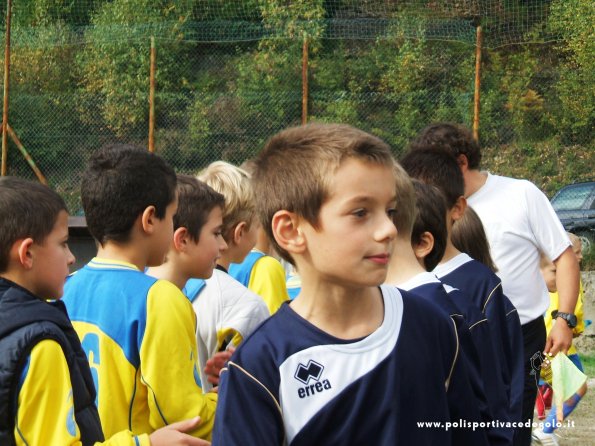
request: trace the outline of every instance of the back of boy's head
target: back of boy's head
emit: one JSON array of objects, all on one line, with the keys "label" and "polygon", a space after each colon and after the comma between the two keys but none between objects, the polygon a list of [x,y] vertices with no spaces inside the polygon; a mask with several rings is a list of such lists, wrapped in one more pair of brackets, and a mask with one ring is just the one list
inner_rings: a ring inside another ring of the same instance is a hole
[{"label": "back of boy's head", "polygon": [[453,226],[451,234],[451,240],[453,244],[458,250],[467,254],[474,259],[489,267],[493,272],[497,272],[497,268],[491,256],[489,242],[481,219],[471,207],[467,207],[462,218],[456,221]]},{"label": "back of boy's head", "polygon": [[159,156],[137,147],[123,144],[106,145],[91,156],[87,167],[83,174],[81,196],[88,228],[93,237],[102,245],[109,241],[125,242],[129,240],[134,223],[147,207],[154,206],[156,218],[164,218],[167,206],[175,201],[176,175],[173,169]]},{"label": "back of boy's head", "polygon": [[192,176],[188,175],[178,174],[177,179],[178,205],[177,211],[173,218],[174,230],[184,226],[187,229],[190,236],[193,241],[198,242],[201,230],[207,220],[210,213],[215,207],[220,207],[223,211],[225,202],[224,196],[213,189],[205,183]]},{"label": "back of boy's head", "polygon": [[411,242],[414,247],[422,242],[422,236],[424,232],[429,232],[434,237],[434,245],[430,253],[423,259],[424,265],[427,271],[432,271],[438,264],[444,255],[448,239],[447,224],[446,220],[447,208],[445,200],[443,195],[439,189],[433,186],[414,179],[413,184],[415,190],[417,214],[411,236]]},{"label": "back of boy's head", "polygon": [[198,179],[204,182],[216,191],[224,196],[225,200],[225,205],[223,213],[223,236],[227,243],[231,237],[231,231],[239,222],[247,222],[248,229],[254,221],[256,213],[255,206],[255,197],[249,174],[238,167],[223,161],[217,161],[212,163],[205,169],[199,173]]},{"label": "back of boy's head", "polygon": [[312,123],[304,126],[289,128],[271,137],[255,160],[256,166],[254,181],[255,195],[263,198],[257,202],[259,216],[263,227],[278,253],[287,261],[294,263],[290,255],[278,245],[273,234],[271,224],[274,214],[281,209],[295,213],[316,227],[321,206],[329,198],[330,180],[343,161],[352,158],[375,164],[393,168],[394,162],[389,146],[378,138],[363,131],[347,125]]},{"label": "back of boy's head", "polygon": [[415,140],[410,145],[412,150],[422,147],[432,147],[444,150],[456,158],[460,155],[465,155],[468,161],[468,167],[471,169],[479,169],[481,161],[481,149],[470,130],[461,125],[453,123],[434,123],[423,129]]},{"label": "back of boy's head", "polygon": [[410,239],[414,224],[417,216],[416,197],[416,192],[412,180],[399,163],[395,163],[396,177],[396,204],[395,211],[393,215],[393,220],[397,229],[397,236]]},{"label": "back of boy's head", "polygon": [[61,211],[68,211],[65,202],[56,192],[43,184],[15,177],[0,177],[0,273],[6,271],[9,265],[9,253],[12,246],[17,240],[31,238],[38,244],[43,244],[46,237],[52,232],[58,216]]},{"label": "back of boy's head", "polygon": [[464,195],[464,181],[462,173],[455,158],[447,152],[430,147],[419,147],[418,149],[409,151],[401,160],[402,165],[406,171],[412,178],[416,178],[424,182],[435,186],[439,188],[445,196],[448,208],[452,208],[460,197]]}]

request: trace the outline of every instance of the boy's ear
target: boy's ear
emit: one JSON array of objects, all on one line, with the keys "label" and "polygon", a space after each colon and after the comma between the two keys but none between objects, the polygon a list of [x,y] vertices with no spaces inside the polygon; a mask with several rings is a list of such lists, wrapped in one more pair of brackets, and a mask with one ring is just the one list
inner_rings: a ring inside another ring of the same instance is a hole
[{"label": "boy's ear", "polygon": [[306,240],[300,228],[300,220],[296,214],[285,210],[275,212],[271,222],[273,234],[279,246],[290,253],[303,253],[306,248]]},{"label": "boy's ear", "polygon": [[188,244],[190,240],[189,233],[186,227],[180,227],[174,231],[173,241],[175,249],[178,251],[185,251]]},{"label": "boy's ear", "polygon": [[456,221],[462,218],[464,214],[467,207],[467,202],[465,198],[466,197],[460,196],[455,203],[450,212],[452,220]]},{"label": "boy's ear", "polygon": [[31,251],[31,247],[33,246],[34,242],[32,238],[27,238],[25,239],[17,240],[13,245],[10,252],[10,258],[17,260],[21,264],[23,268],[27,269],[31,269],[33,265],[33,255]]},{"label": "boy's ear", "polygon": [[463,174],[467,171],[469,170],[469,165],[467,156],[463,154],[459,154],[457,157],[457,162],[461,171]]},{"label": "boy's ear", "polygon": [[246,232],[247,230],[247,223],[244,221],[242,221],[238,223],[232,228],[232,239],[234,244],[239,244],[242,238]]},{"label": "boy's ear", "polygon": [[144,232],[151,235],[154,231],[154,227],[156,216],[156,210],[155,206],[151,205],[146,208],[141,215],[140,218],[141,227]]},{"label": "boy's ear", "polygon": [[414,252],[418,260],[423,260],[426,256],[430,254],[434,246],[434,237],[430,232],[426,231],[421,234],[419,243],[413,246]]}]

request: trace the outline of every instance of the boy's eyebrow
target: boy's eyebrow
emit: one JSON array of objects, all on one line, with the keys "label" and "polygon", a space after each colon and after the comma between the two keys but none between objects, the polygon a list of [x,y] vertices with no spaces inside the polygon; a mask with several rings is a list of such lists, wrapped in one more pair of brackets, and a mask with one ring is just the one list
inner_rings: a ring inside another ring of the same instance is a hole
[{"label": "boy's eyebrow", "polygon": [[[356,196],[347,200],[346,203],[348,204],[352,204],[365,203],[377,201],[376,197],[367,195],[359,195],[361,196]],[[397,197],[398,196],[394,195],[390,198],[389,203],[395,203],[395,205],[397,201]]]}]

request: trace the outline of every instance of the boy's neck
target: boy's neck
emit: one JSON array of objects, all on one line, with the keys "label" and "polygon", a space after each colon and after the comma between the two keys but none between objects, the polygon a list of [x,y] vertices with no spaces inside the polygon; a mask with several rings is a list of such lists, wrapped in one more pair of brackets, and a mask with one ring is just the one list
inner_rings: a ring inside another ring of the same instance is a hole
[{"label": "boy's neck", "polygon": [[299,298],[291,302],[290,306],[296,313],[323,331],[335,337],[342,339],[357,339],[367,336],[375,331],[381,325],[384,318],[384,305],[379,287],[366,287],[355,289],[351,289],[319,280],[314,277],[310,278],[306,271],[301,271],[302,287]]},{"label": "boy's neck", "polygon": [[217,265],[221,266],[222,267],[227,271],[229,270],[229,267],[231,263],[230,259],[226,258],[222,255],[217,261]]},{"label": "boy's neck", "polygon": [[396,237],[394,244],[393,252],[391,259],[387,276],[385,283],[392,285],[397,286],[409,280],[417,275],[427,271],[422,266],[416,256],[411,245],[410,239],[403,239],[400,237]]},{"label": "boy's neck", "polygon": [[156,267],[152,267],[147,270],[147,274],[158,279],[162,279],[167,280],[171,282],[175,285],[181,290],[183,289],[187,282],[189,278],[184,272],[183,268],[180,268],[172,258],[169,258],[168,261],[161,265]]},{"label": "boy's neck", "polygon": [[117,243],[113,241],[108,241],[103,245],[98,247],[97,257],[110,260],[114,260],[128,263],[137,267],[140,271],[144,271],[147,265],[148,259],[148,254],[141,248],[135,244],[125,243]]},{"label": "boy's neck", "polygon": [[450,236],[449,236],[446,247],[444,255],[440,262],[440,264],[442,264],[447,262],[451,260],[455,257],[462,253],[461,252],[461,251],[456,248],[450,239]]},{"label": "boy's neck", "polygon": [[468,171],[464,174],[465,186],[465,199],[472,195],[485,185],[488,176],[486,172],[481,171],[479,170],[473,169]]}]

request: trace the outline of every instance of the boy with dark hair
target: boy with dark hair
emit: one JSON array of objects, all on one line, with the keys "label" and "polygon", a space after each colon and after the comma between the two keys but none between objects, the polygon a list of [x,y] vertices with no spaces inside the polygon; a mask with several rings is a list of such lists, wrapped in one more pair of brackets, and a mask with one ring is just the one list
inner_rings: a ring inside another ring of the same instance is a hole
[{"label": "boy with dark hair", "polygon": [[400,197],[398,209],[394,217],[397,233],[395,244],[386,282],[426,299],[447,313],[456,325],[462,352],[470,371],[470,377],[476,399],[483,421],[490,423],[487,431],[490,444],[508,445],[512,443],[512,430],[490,424],[495,420],[502,422],[509,421],[507,410],[507,398],[503,397],[503,386],[499,385],[500,375],[498,364],[494,364],[494,351],[487,321],[481,312],[471,305],[465,305],[469,300],[460,291],[444,285],[431,271],[436,267],[443,257],[448,240],[446,203],[440,190],[431,185],[406,177],[407,181],[397,181],[397,196]]},{"label": "boy with dark hair", "polygon": [[[48,444],[53,445],[85,445],[98,444],[105,439],[95,403],[95,391],[92,374],[78,338],[61,301],[46,301],[61,298],[69,267],[75,260],[68,247],[68,215],[65,203],[59,195],[44,185],[13,177],[0,178],[0,445]],[[207,444],[178,432],[195,428],[198,418],[161,429],[150,435],[135,435],[128,431],[119,432],[102,445],[150,445],[193,444],[197,446]]]},{"label": "boy with dark hair", "polygon": [[125,428],[133,432],[151,432],[165,425],[199,414],[203,422],[192,434],[205,439],[210,439],[216,402],[216,394],[203,395],[196,373],[197,352],[194,317],[190,302],[172,282],[156,279],[144,274],[146,267],[163,264],[173,238],[173,220],[177,207],[175,172],[158,156],[136,147],[116,145],[107,147],[92,155],[82,181],[82,200],[89,230],[99,244],[97,256],[70,278],[65,287],[64,301],[88,358],[97,391],[97,404],[106,437]]},{"label": "boy with dark hair", "polygon": [[[174,221],[174,235],[167,259],[163,265],[149,269],[148,274],[157,278],[169,280],[182,290],[189,280],[195,281],[208,279],[212,276],[218,260],[223,252],[228,248],[223,236],[223,221],[225,198],[205,183],[191,176],[178,174],[178,206]],[[207,360],[217,352],[219,345],[218,340],[231,339],[231,345],[237,345],[253,331],[255,327],[268,317],[268,312],[260,297],[240,294],[216,307],[217,319],[205,317],[204,313],[199,313],[197,343],[200,380],[203,393],[213,388],[204,369],[207,364]]]},{"label": "boy with dark hair", "polygon": [[177,179],[178,205],[176,213],[173,218],[174,236],[168,253],[166,262],[161,265],[149,268],[147,273],[156,278],[168,280],[182,289],[190,278],[197,278],[206,279],[211,277],[222,252],[227,249],[227,245],[222,236],[222,218],[225,200],[223,196],[204,183],[192,176],[178,174]]},{"label": "boy with dark hair", "polygon": [[402,160],[403,167],[413,177],[438,187],[445,195],[448,207],[447,228],[449,235],[444,257],[433,271],[442,282],[462,291],[485,316],[488,320],[496,355],[494,359],[501,364],[501,382],[504,386],[509,405],[507,410],[508,420],[520,421],[520,402],[518,395],[520,387],[519,363],[515,356],[520,352],[520,340],[516,338],[512,339],[507,318],[516,316],[514,308],[503,293],[500,280],[489,268],[458,250],[452,242],[451,237],[453,222],[462,218],[467,204],[464,197],[464,182],[456,161],[451,155],[439,149],[418,147],[405,155]]},{"label": "boy with dark hair", "polygon": [[259,225],[255,213],[254,195],[248,174],[240,168],[222,161],[217,161],[210,165],[197,177],[225,197],[225,203],[222,216],[222,236],[227,245],[227,249],[223,251],[211,278],[204,280],[192,278],[187,281],[183,290],[190,300],[197,316],[198,326],[196,335],[201,366],[201,378],[203,391],[211,390],[212,386],[218,382],[216,377],[209,377],[204,368],[207,364],[207,360],[219,353],[238,346],[259,324],[270,315],[264,300],[231,276],[228,271],[231,262],[242,262],[246,256],[254,246]]},{"label": "boy with dark hair", "polygon": [[[563,228],[546,196],[531,182],[491,174],[480,170],[481,149],[467,128],[451,123],[436,123],[422,130],[413,147],[430,145],[446,152],[455,157],[464,179],[464,189],[470,205],[478,214],[485,228],[494,260],[501,278],[504,292],[518,310],[523,336],[524,391],[522,397],[523,421],[532,420],[536,391],[531,358],[542,351],[554,355],[559,351],[566,352],[572,342],[572,327],[565,323],[557,324],[547,336],[542,316],[549,303],[549,297],[539,270],[540,251],[544,253],[556,264],[557,270],[563,272],[558,277],[557,287],[560,298],[559,318],[571,321],[579,290],[579,266]],[[517,445],[530,445],[531,428],[523,428],[518,439]]]},{"label": "boy with dark hair", "polygon": [[213,441],[215,445],[255,444],[264,445],[292,444],[484,444],[486,440],[484,430],[461,429],[454,430],[422,428],[418,423],[423,420],[433,420],[445,426],[453,420],[479,421],[464,363],[458,357],[458,343],[452,320],[429,303],[389,286],[379,286],[385,279],[396,230],[391,218],[396,204],[395,187],[396,173],[389,147],[376,137],[346,125],[312,124],[284,130],[270,139],[258,157],[254,181],[256,196],[267,198],[258,202],[260,221],[282,257],[298,267],[302,280],[301,294],[290,303],[285,303],[240,346],[221,375],[220,398]]}]

